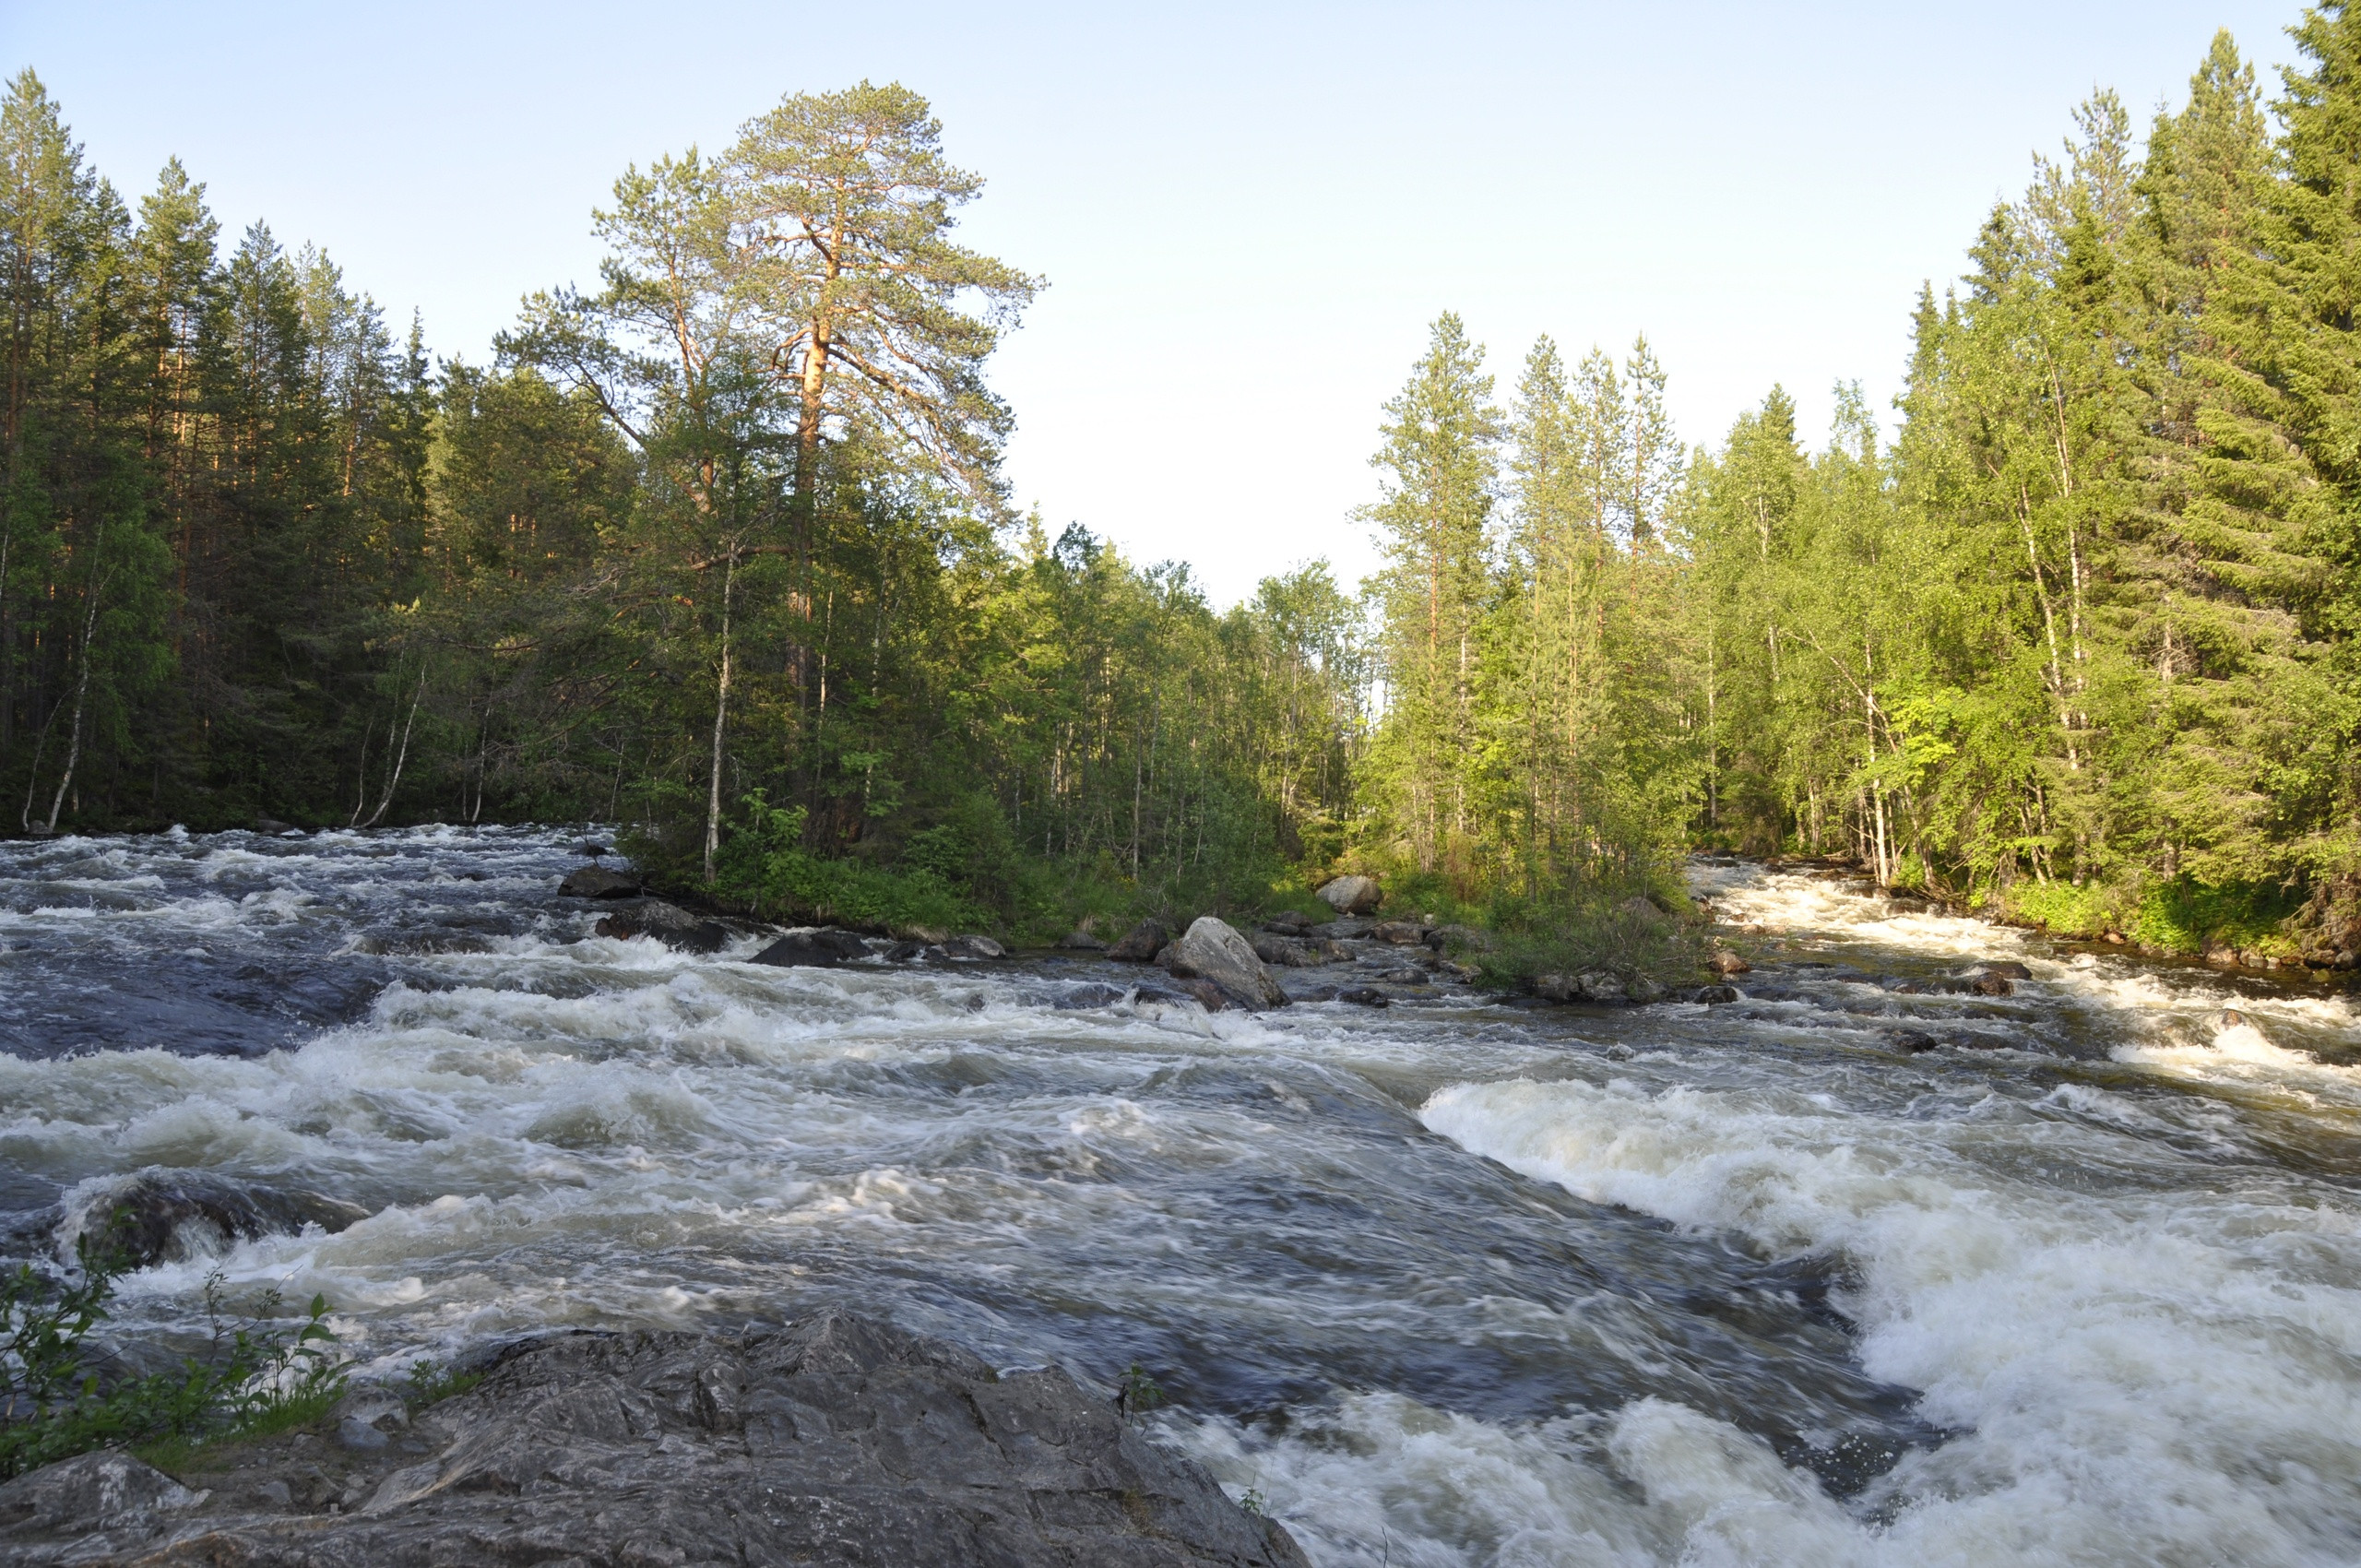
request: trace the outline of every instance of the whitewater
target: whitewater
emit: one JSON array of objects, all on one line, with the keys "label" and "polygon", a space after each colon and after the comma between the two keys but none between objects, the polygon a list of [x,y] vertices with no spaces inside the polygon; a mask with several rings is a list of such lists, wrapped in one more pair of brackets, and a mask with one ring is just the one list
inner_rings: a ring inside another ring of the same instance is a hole
[{"label": "whitewater", "polygon": [[[0,1235],[42,1247],[144,1171],[196,1171],[254,1190],[320,1193],[368,1218],[200,1249],[128,1277],[114,1328],[160,1343],[198,1332],[202,1279],[328,1298],[345,1348],[380,1369],[553,1326],[736,1327],[849,1303],[965,1344],[1002,1367],[1061,1363],[1099,1388],[1150,1375],[1166,1396],[1155,1429],[1287,1526],[1324,1565],[2353,1563],[2361,1548],[2361,1018],[2342,991],[2070,949],[1803,871],[1701,861],[1693,880],[1753,951],[1738,1001],[1613,1009],[1514,1006],[1453,985],[1405,986],[1384,1011],[1322,1002],[1252,1016],[1131,997],[1139,971],[1072,955],[943,966],[782,969],[751,964],[759,932],[706,956],[593,933],[597,908],[555,894],[578,830],[423,828],[374,833],[172,835],[0,844]],[[2005,959],[2030,970],[2010,996],[1907,993],[1895,988]]]}]

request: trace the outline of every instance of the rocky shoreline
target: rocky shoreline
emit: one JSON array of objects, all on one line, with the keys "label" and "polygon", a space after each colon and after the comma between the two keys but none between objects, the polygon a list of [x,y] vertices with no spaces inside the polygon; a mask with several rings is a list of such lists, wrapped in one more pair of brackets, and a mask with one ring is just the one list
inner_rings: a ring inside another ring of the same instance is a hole
[{"label": "rocky shoreline", "polygon": [[1281,1526],[1230,1501],[1202,1467],[1152,1443],[1135,1421],[1058,1368],[1000,1373],[960,1348],[905,1333],[875,1319],[833,1311],[793,1324],[737,1334],[567,1333],[502,1346],[478,1358],[481,1383],[419,1410],[390,1391],[358,1390],[314,1428],[202,1453],[175,1478],[117,1450],[86,1454],[0,1484],[0,1559],[27,1567],[135,1568],[235,1563],[243,1568],[441,1568],[481,1564],[565,1564],[569,1568],[1306,1568],[1303,1554]]}]

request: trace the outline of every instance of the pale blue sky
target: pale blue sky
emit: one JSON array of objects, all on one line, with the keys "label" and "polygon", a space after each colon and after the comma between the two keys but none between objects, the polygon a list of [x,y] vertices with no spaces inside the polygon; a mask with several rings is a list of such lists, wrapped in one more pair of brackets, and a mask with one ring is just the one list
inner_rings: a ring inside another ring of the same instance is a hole
[{"label": "pale blue sky", "polygon": [[587,215],[624,164],[695,142],[712,149],[784,92],[896,77],[932,98],[954,155],[991,182],[965,221],[968,239],[1052,281],[993,375],[1020,420],[1008,467],[1019,503],[1113,537],[1136,557],[1188,559],[1224,600],[1271,571],[1325,554],[1352,580],[1373,558],[1351,507],[1373,494],[1374,423],[1441,308],[1457,308],[1489,349],[1504,396],[1534,333],[1550,332],[1571,353],[1647,331],[1667,368],[1682,435],[1714,441],[1776,380],[1797,394],[1816,436],[1835,379],[1858,378],[1880,408],[1895,388],[1918,282],[1951,278],[1989,203],[2023,187],[2034,148],[2053,148],[2094,84],[2114,85],[2142,125],[2160,99],[2175,101],[2218,25],[2266,65],[2287,60],[2296,6],[2234,0],[1896,6],[798,6],[711,3],[198,5],[0,0],[0,65],[39,70],[98,166],[136,199],[169,153],[184,158],[231,232],[261,216],[287,244],[319,243],[399,322],[420,306],[435,350],[478,359],[525,291],[594,275]]}]

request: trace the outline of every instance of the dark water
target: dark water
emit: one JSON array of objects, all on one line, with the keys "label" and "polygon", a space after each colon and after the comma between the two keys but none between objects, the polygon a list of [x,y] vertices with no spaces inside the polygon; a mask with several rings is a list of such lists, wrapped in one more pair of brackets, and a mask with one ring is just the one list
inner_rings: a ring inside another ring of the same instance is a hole
[{"label": "dark water", "polygon": [[[1785,933],[1733,1004],[1609,1011],[1506,1008],[1450,986],[1405,987],[1389,1011],[1316,1004],[1258,1017],[1156,1004],[1070,1005],[1138,971],[1050,957],[938,969],[777,970],[746,964],[757,936],[706,958],[589,934],[596,910],[554,896],[575,834],[429,829],[384,834],[78,840],[0,848],[0,1207],[79,1213],[141,1171],[195,1172],[257,1193],[316,1192],[368,1213],[346,1230],[266,1234],[138,1275],[125,1316],[133,1330],[185,1323],[204,1271],[331,1298],[350,1344],[387,1362],[555,1323],[730,1324],[849,1301],[961,1339],[1005,1365],[1056,1360],[1109,1386],[1136,1363],[1170,1396],[1162,1429],[1289,1522],[1322,1563],[2354,1562],[2361,1542],[2361,1225],[2355,1222],[2355,1018],[2341,998],[2283,990],[2244,998],[2208,975],[2027,949],[2016,933],[1892,909],[1825,882],[1734,866],[1699,870],[1733,916]],[[1892,984],[2007,956],[2036,974],[2008,998],[1896,994]]]}]

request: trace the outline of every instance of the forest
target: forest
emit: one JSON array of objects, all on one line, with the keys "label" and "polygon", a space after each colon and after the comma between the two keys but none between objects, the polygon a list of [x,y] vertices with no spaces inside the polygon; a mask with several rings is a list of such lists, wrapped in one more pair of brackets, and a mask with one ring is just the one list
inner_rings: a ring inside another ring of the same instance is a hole
[{"label": "forest", "polygon": [[1891,417],[1843,386],[1826,445],[1808,451],[1778,386],[1712,445],[1679,437],[1655,352],[1531,345],[1504,389],[1458,317],[1445,311],[1372,435],[1382,572],[1358,585],[1312,562],[1221,608],[1179,563],[1136,563],[1091,532],[1016,511],[998,467],[1014,420],[985,372],[1044,281],[958,243],[955,220],[983,182],[952,161],[928,103],[898,84],[785,97],[717,156],[691,150],[626,169],[592,220],[607,253],[597,281],[530,297],[485,364],[437,357],[312,245],[290,249],[259,222],[231,240],[177,160],[134,206],[86,162],[59,105],[28,69],[0,104],[0,798],[11,833],[541,820],[613,824],[668,881],[730,904],[890,926],[973,924],[1038,935],[1139,914],[1264,907],[1341,870],[1372,871],[1420,905],[1536,928],[1643,889],[1676,900],[1681,857],[1699,849],[1848,857],[1877,882],[2151,949],[2352,968],[2361,941],[2361,16],[2332,3],[2304,11],[2274,97],[2225,32],[2142,136],[2113,92],[2094,92],[2020,198],[1962,219],[1963,275],[1927,284],[1896,337],[1908,374]]}]

